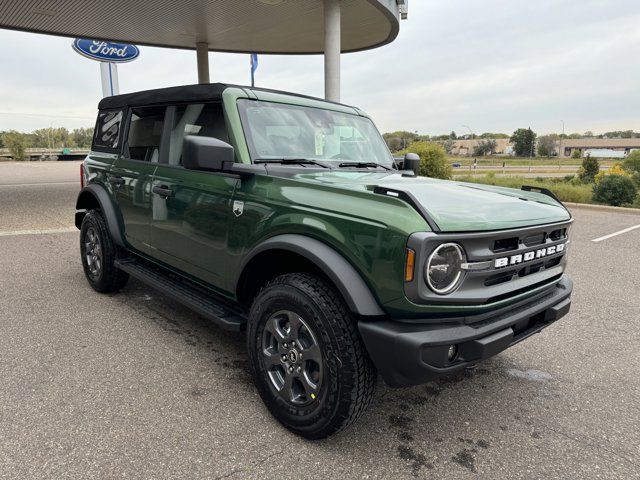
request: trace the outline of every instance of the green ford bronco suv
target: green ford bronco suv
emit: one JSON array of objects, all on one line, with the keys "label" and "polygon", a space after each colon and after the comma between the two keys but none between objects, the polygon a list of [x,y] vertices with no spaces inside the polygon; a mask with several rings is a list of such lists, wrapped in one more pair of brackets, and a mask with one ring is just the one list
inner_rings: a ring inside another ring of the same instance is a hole
[{"label": "green ford bronco suv", "polygon": [[564,275],[571,215],[549,191],[507,189],[415,176],[415,155],[396,163],[372,121],[360,109],[308,97],[267,90],[219,84],[167,88],[104,98],[100,103],[92,150],[80,168],[82,189],[77,200],[75,222],[81,232],[81,262],[90,285],[99,292],[118,292],[131,276],[155,288],[226,329],[246,332],[249,362],[258,391],[272,414],[287,428],[307,438],[324,438],[352,423],[370,404],[378,372],[390,386],[412,386],[471,366],[542,330],[569,312],[572,281]]}]

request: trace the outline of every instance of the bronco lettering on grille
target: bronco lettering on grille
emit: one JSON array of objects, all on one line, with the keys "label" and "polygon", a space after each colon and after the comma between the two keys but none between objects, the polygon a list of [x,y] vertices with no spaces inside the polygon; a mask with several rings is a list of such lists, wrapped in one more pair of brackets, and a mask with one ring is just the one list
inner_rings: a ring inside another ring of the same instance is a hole
[{"label": "bronco lettering on grille", "polygon": [[565,248],[566,244],[559,244],[527,252],[523,254],[518,254],[507,257],[498,258],[494,260],[494,268],[503,268],[528,262],[537,259],[543,258],[550,255],[563,252]]}]

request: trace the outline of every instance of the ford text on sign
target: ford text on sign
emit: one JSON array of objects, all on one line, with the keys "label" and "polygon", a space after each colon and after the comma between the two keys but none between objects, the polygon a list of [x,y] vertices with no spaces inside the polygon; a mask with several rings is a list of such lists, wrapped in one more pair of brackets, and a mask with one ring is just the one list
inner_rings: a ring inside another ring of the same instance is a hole
[{"label": "ford text on sign", "polygon": [[135,45],[115,43],[97,40],[83,39],[75,39],[73,43],[73,48],[79,53],[84,56],[98,61],[109,62],[127,62],[136,59],[139,55],[139,49]]}]

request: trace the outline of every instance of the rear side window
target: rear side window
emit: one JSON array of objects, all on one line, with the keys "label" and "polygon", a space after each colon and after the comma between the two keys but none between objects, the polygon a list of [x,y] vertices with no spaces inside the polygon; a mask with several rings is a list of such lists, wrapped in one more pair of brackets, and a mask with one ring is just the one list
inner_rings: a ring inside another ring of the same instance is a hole
[{"label": "rear side window", "polygon": [[146,161],[155,163],[159,161],[160,151],[160,147],[164,125],[166,107],[143,107],[132,109],[127,138],[127,145],[128,157],[135,160]]},{"label": "rear side window", "polygon": [[103,110],[98,113],[98,119],[96,125],[92,149],[94,150],[111,152],[118,151],[120,147],[121,130],[124,116],[122,110]]}]

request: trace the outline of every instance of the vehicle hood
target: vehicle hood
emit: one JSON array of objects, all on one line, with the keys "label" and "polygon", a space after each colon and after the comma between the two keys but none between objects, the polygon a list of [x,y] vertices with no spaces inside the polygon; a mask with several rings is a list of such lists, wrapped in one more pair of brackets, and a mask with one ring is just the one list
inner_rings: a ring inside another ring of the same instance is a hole
[{"label": "vehicle hood", "polygon": [[566,221],[571,218],[570,213],[559,202],[544,194],[513,189],[472,183],[440,180],[426,177],[405,177],[397,173],[337,171],[301,174],[297,177],[301,179],[353,190],[363,190],[375,195],[385,194],[379,192],[385,189],[408,194],[417,202],[442,232],[462,232],[499,230]]}]

